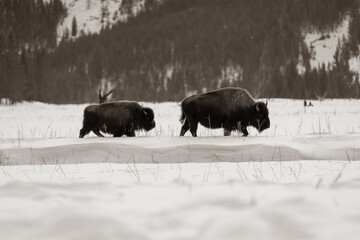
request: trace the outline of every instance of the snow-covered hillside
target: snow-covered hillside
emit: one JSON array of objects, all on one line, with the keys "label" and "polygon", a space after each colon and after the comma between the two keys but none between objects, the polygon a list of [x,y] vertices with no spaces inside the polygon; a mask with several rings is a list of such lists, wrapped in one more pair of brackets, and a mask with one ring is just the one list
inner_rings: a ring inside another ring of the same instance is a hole
[{"label": "snow-covered hillside", "polygon": [[309,48],[312,54],[312,58],[310,61],[311,66],[314,68],[321,66],[324,62],[327,68],[328,63],[332,63],[334,58],[333,59],[338,43],[348,36],[349,18],[345,18],[339,26],[333,31],[325,33],[315,32],[305,32],[305,42]]},{"label": "snow-covered hillside", "polygon": [[[99,33],[103,26],[111,26],[115,23],[119,21],[124,21],[128,17],[126,13],[121,12],[120,8],[123,0],[62,0],[67,10],[67,15],[62,23],[58,27],[58,38],[60,39],[67,30],[71,33],[72,28],[72,24],[74,17],[76,18],[77,26],[78,33],[84,32],[84,34],[95,33]],[[134,0],[131,8],[134,15],[142,9],[143,9],[144,1],[142,0]]]},{"label": "snow-covered hillside", "polygon": [[[314,68],[320,67],[324,63],[326,67],[334,62],[334,56],[339,43],[342,43],[344,39],[348,39],[349,21],[349,16],[342,21],[342,22],[334,31],[330,31],[325,33],[315,32],[304,32],[304,40],[311,52],[312,57],[310,61],[311,67]],[[360,73],[360,61],[359,57],[352,57],[349,61],[349,67],[351,71],[355,72]]]},{"label": "snow-covered hillside", "polygon": [[[81,33],[85,34],[94,33],[99,33],[103,26],[110,26],[119,21],[124,21],[127,19],[128,15],[120,10],[123,0],[62,0],[67,10],[67,15],[60,25],[58,27],[58,40],[60,41],[65,32],[71,33],[73,19],[76,18],[77,23],[78,37]],[[316,68],[324,63],[327,67],[328,64],[333,62],[333,57],[335,53],[338,42],[348,37],[349,17],[346,17],[343,21],[335,30],[327,32],[323,32],[309,31],[309,29],[303,32],[305,42],[311,52],[312,56],[310,63],[313,68]],[[134,0],[130,11],[135,15],[144,8],[144,0]],[[349,61],[350,69],[355,72],[360,72],[360,62],[358,58],[353,58]],[[299,73],[303,73],[304,69],[299,63],[298,68]]]},{"label": "snow-covered hillside", "polygon": [[93,133],[83,139],[78,138],[84,105],[55,105],[39,103],[22,103],[15,106],[0,106],[0,224],[0,236],[6,240],[32,239],[36,240],[67,239],[152,239],[156,240],[189,239],[250,239],[317,239],[330,240],[345,239],[356,240],[360,234],[359,224],[360,218],[360,100],[335,100],[313,101],[313,107],[304,108],[301,100],[269,99],[271,128],[260,134],[251,128],[249,137],[245,138],[234,133],[229,137],[222,137],[222,130],[208,130],[200,126],[197,139],[189,136],[178,137],[181,125],[178,120],[180,111],[179,103],[141,103],[154,109],[157,127],[148,133],[140,132],[136,138],[98,138]]}]

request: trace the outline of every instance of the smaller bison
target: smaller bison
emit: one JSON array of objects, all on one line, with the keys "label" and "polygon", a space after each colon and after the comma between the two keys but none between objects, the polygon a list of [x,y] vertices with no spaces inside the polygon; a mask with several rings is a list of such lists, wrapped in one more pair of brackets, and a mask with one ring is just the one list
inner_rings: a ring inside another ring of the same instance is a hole
[{"label": "smaller bison", "polygon": [[84,110],[83,127],[80,131],[79,137],[82,138],[92,130],[98,137],[104,137],[99,131],[106,133],[113,134],[114,137],[120,137],[124,135],[131,137],[135,136],[135,130],[142,130],[149,131],[155,127],[154,114],[153,109],[140,106],[139,103],[127,101],[121,101],[117,102],[113,102],[87,106]]},{"label": "smaller bison", "polygon": [[267,103],[256,101],[253,98],[247,90],[240,88],[225,88],[201,94],[194,95],[186,98],[181,102],[182,115],[180,120],[183,125],[181,129],[180,136],[183,136],[189,129],[193,137],[197,137],[197,129],[198,123],[208,128],[224,128],[224,136],[230,135],[232,130],[240,130],[244,137],[248,135],[247,126],[253,126],[260,132],[270,127],[269,113],[268,112]]}]

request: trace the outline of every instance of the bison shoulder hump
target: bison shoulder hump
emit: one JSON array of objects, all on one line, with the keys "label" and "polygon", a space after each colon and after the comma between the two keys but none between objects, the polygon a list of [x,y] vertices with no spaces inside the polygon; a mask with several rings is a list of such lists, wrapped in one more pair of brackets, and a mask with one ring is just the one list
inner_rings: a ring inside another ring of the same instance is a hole
[{"label": "bison shoulder hump", "polygon": [[254,105],[256,101],[255,100],[251,95],[246,89],[238,88],[238,89],[235,93],[232,99],[239,105],[243,107],[250,107]]}]

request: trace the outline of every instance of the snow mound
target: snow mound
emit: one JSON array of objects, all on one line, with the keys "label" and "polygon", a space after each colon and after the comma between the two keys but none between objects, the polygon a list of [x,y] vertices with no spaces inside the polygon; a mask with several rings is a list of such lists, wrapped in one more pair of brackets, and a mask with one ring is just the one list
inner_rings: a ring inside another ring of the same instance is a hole
[{"label": "snow mound", "polygon": [[11,143],[0,145],[0,150],[4,164],[11,165],[54,164],[58,163],[68,164],[108,162],[115,163],[185,163],[232,162],[255,161],[284,161],[307,160],[340,160],[347,161],[360,160],[360,135],[336,135],[314,136],[306,136],[294,138],[284,137],[271,138],[261,137],[251,137],[247,138],[235,137],[224,138],[214,137],[197,138],[187,137],[182,138],[160,137],[114,138],[61,139],[30,141],[23,141],[20,146],[15,146]]},{"label": "snow mound", "polygon": [[[124,164],[113,164],[106,166],[101,164],[22,166],[7,167],[0,171],[0,235],[9,240],[30,239],[38,240],[73,239],[149,239],[164,240],[187,239],[278,239],[282,240],[293,239],[357,239],[360,233],[358,225],[360,218],[360,163],[315,162],[299,161],[297,169],[291,164],[284,162],[281,168],[273,164],[260,166],[246,163],[233,164],[228,163],[210,164],[145,165],[139,164],[128,166]],[[273,181],[262,180],[269,173],[273,173]],[[235,169],[241,169],[238,176]]]}]

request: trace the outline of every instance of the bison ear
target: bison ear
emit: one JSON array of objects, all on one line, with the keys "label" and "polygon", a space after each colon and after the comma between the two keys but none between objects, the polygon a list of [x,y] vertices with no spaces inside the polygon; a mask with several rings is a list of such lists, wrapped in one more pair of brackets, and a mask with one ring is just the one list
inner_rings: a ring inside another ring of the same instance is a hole
[{"label": "bison ear", "polygon": [[256,111],[259,112],[260,111],[259,108],[259,103],[256,103]]}]

